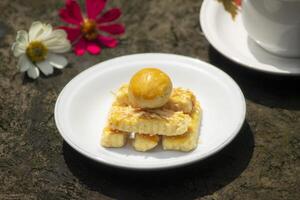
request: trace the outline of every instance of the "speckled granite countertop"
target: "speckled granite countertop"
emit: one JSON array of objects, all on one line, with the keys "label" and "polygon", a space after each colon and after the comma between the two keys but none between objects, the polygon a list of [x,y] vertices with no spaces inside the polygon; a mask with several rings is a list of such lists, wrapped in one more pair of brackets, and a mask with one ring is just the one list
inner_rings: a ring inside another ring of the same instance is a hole
[{"label": "speckled granite countertop", "polygon": [[[0,0],[0,170],[0,199],[140,199],[276,199],[280,200],[285,199],[295,200],[300,198],[300,79],[274,76],[257,73],[241,67],[229,61],[210,46],[201,31],[198,18],[201,0],[146,0],[110,1],[111,6],[120,6],[124,14],[122,20],[126,25],[127,31],[121,39],[121,44],[115,49],[105,49],[100,56],[91,56],[75,57],[72,53],[66,54],[71,62],[69,66],[61,72],[56,72],[52,77],[43,77],[33,82],[16,70],[16,61],[10,51],[10,46],[15,38],[16,30],[28,28],[33,20],[41,20],[58,25],[57,9],[63,5],[63,1],[59,0],[44,1],[38,0]],[[138,172],[121,170],[93,163],[77,153],[62,140],[56,128],[53,116],[54,105],[57,97],[64,85],[80,72],[97,63],[118,56],[142,52],[165,52],[186,55],[208,61],[228,73],[240,86],[246,98],[247,104],[247,114],[245,123],[237,138],[223,151],[209,159],[183,168],[152,172]]]}]

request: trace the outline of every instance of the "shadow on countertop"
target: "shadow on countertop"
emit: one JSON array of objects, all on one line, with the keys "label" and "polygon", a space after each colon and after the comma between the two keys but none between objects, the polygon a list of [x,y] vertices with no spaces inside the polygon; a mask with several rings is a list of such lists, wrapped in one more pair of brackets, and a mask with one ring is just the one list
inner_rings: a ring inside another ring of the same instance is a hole
[{"label": "shadow on countertop", "polygon": [[287,109],[288,110],[300,110],[300,76],[284,76],[269,74],[252,70],[237,64],[231,61],[222,55],[215,49],[210,45],[209,54],[209,59],[210,63],[216,66],[224,71],[230,75],[238,84],[241,88],[246,98],[256,103],[271,107]]},{"label": "shadow on countertop", "polygon": [[70,171],[79,179],[81,183],[87,186],[90,190],[95,191],[112,198],[121,199],[178,199],[182,200],[187,199],[192,199],[210,194],[230,183],[242,173],[248,165],[253,153],[254,143],[254,136],[246,120],[240,132],[232,142],[220,152],[211,157],[199,162],[183,167],[171,169],[155,171],[137,171],[120,169],[99,164],[86,158],[71,148],[68,144],[64,142],[63,147],[63,154],[67,165]]}]

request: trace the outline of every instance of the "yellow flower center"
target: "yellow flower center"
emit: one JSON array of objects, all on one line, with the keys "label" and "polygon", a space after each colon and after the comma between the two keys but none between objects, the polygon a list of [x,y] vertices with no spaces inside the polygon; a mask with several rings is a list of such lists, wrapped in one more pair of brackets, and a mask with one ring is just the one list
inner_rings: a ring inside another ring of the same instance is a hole
[{"label": "yellow flower center", "polygon": [[31,61],[33,62],[37,62],[44,61],[46,58],[48,51],[47,47],[41,42],[39,41],[31,41],[26,49],[26,54]]},{"label": "yellow flower center", "polygon": [[81,26],[81,31],[83,34],[84,38],[86,38],[88,40],[92,40],[96,39],[98,34],[97,29],[97,25],[95,21],[90,19],[84,19],[84,20]]}]

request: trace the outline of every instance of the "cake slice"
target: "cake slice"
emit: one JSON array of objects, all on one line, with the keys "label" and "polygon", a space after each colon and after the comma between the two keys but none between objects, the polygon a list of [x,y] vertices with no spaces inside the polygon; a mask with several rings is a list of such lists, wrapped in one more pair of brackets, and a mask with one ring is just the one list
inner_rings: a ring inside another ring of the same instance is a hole
[{"label": "cake slice", "polygon": [[146,151],[150,150],[154,148],[158,145],[160,138],[158,135],[154,135],[144,134],[135,133],[135,135],[134,139],[132,143],[132,147],[133,146],[135,150],[140,151]]},{"label": "cake slice", "polygon": [[189,90],[181,88],[174,88],[172,92],[169,100],[163,107],[163,108],[168,109],[175,111],[181,111],[185,113],[189,114],[192,112],[196,99],[193,93]]},{"label": "cake slice", "polygon": [[115,105],[124,106],[128,106],[131,104],[129,103],[128,90],[129,84],[126,83],[122,85],[118,90],[115,95],[116,97],[116,101],[112,104]]},{"label": "cake slice", "polygon": [[190,151],[196,148],[198,144],[199,130],[200,123],[201,119],[201,108],[199,102],[196,102],[192,113],[191,114],[191,121],[187,132],[182,135],[176,136],[163,136],[162,139],[162,145],[164,150],[173,150],[186,151]]},{"label": "cake slice", "polygon": [[133,108],[130,106],[123,106],[113,105],[110,113],[108,121],[109,125],[112,129],[127,132],[132,132],[136,133],[164,135],[169,136],[180,135],[186,132],[190,123],[191,119],[189,115],[184,113],[180,111],[175,112],[171,110],[164,109],[142,110]]},{"label": "cake slice", "polygon": [[113,130],[108,126],[104,128],[101,139],[101,145],[105,147],[121,147],[125,145],[127,141],[128,135],[129,137],[129,133],[121,131],[115,130]]}]

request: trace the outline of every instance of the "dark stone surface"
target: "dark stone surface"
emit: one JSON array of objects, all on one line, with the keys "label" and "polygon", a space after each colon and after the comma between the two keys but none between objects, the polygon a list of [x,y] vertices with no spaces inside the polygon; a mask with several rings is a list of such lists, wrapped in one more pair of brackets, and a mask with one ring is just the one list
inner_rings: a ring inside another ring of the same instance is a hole
[{"label": "dark stone surface", "polygon": [[[248,70],[233,63],[222,56],[210,46],[201,31],[198,18],[201,0],[146,0],[110,1],[110,6],[120,6],[124,14],[121,20],[126,24],[127,32],[121,38],[121,42],[117,49],[104,49],[101,55],[76,57],[71,52],[66,55],[70,62],[69,66],[49,77],[42,77],[35,81],[30,80],[16,69],[17,60],[11,54],[10,47],[15,38],[17,30],[28,28],[32,21],[39,20],[58,25],[57,9],[63,5],[61,0],[44,1],[38,0],[0,0],[0,170],[0,199],[281,199],[300,200],[299,186],[300,179],[300,79],[268,75]],[[242,89],[247,100],[247,112],[246,121],[237,138],[220,153],[200,163],[177,169],[143,173],[112,168],[91,162],[77,153],[62,140],[55,126],[53,115],[54,104],[59,93],[66,83],[79,73],[96,63],[118,56],[143,52],[164,52],[181,54],[201,59],[212,63],[232,76]]]}]

